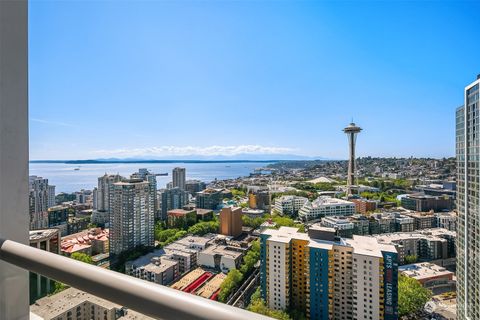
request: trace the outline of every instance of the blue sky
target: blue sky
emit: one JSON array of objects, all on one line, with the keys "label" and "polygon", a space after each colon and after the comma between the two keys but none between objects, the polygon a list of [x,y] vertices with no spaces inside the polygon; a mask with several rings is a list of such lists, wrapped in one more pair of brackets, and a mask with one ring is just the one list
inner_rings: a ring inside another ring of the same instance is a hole
[{"label": "blue sky", "polygon": [[295,154],[343,159],[347,157],[347,141],[341,130],[352,119],[365,129],[358,138],[357,154],[361,156],[424,156],[441,157],[454,155],[454,111],[463,101],[463,88],[480,74],[479,2],[396,1],[356,2],[290,1],[180,1],[157,2],[31,1],[29,11],[30,159],[83,159],[113,157],[166,157],[252,154]]}]

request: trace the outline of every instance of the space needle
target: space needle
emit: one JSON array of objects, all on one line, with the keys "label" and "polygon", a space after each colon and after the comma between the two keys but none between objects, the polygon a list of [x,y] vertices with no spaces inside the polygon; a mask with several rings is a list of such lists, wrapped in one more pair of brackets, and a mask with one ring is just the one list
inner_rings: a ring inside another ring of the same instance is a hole
[{"label": "space needle", "polygon": [[348,166],[347,187],[347,196],[352,196],[352,187],[355,183],[355,150],[356,140],[357,134],[363,130],[353,122],[350,125],[343,129],[344,133],[347,134],[348,139],[349,143],[349,162]]}]

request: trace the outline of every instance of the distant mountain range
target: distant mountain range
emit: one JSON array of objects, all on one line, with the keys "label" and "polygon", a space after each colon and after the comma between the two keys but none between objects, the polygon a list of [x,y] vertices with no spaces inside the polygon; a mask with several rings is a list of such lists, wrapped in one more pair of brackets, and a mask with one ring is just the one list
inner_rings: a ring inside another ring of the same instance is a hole
[{"label": "distant mountain range", "polygon": [[31,160],[30,163],[59,163],[78,164],[101,163],[175,163],[179,162],[190,163],[215,162],[270,162],[307,160],[330,160],[322,157],[311,157],[298,155],[264,154],[255,155],[249,154],[244,155],[226,156],[180,156],[173,158],[163,157],[165,158],[105,158],[81,160]]}]

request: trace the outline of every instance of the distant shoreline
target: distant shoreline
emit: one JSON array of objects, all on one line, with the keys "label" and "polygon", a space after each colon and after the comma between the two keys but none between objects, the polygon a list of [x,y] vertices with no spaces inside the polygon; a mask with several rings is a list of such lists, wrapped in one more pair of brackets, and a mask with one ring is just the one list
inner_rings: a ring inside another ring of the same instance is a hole
[{"label": "distant shoreline", "polygon": [[74,164],[119,164],[142,163],[276,163],[289,160],[30,160],[29,163],[45,163],[43,164],[51,163]]}]

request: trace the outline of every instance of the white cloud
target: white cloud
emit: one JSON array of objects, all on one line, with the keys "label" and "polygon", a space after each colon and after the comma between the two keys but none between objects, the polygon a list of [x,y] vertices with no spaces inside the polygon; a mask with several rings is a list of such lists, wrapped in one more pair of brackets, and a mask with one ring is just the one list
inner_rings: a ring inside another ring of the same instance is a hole
[{"label": "white cloud", "polygon": [[72,124],[62,122],[46,120],[37,118],[30,118],[30,121],[36,122],[44,124],[59,126],[70,127],[78,127]]},{"label": "white cloud", "polygon": [[256,145],[240,145],[236,146],[216,146],[200,147],[186,146],[182,147],[178,146],[164,146],[143,148],[100,150],[93,151],[94,154],[105,157],[127,157],[150,156],[164,157],[165,156],[234,156],[244,154],[254,155],[255,154],[283,154],[292,152],[295,149],[283,147],[272,147]]}]

